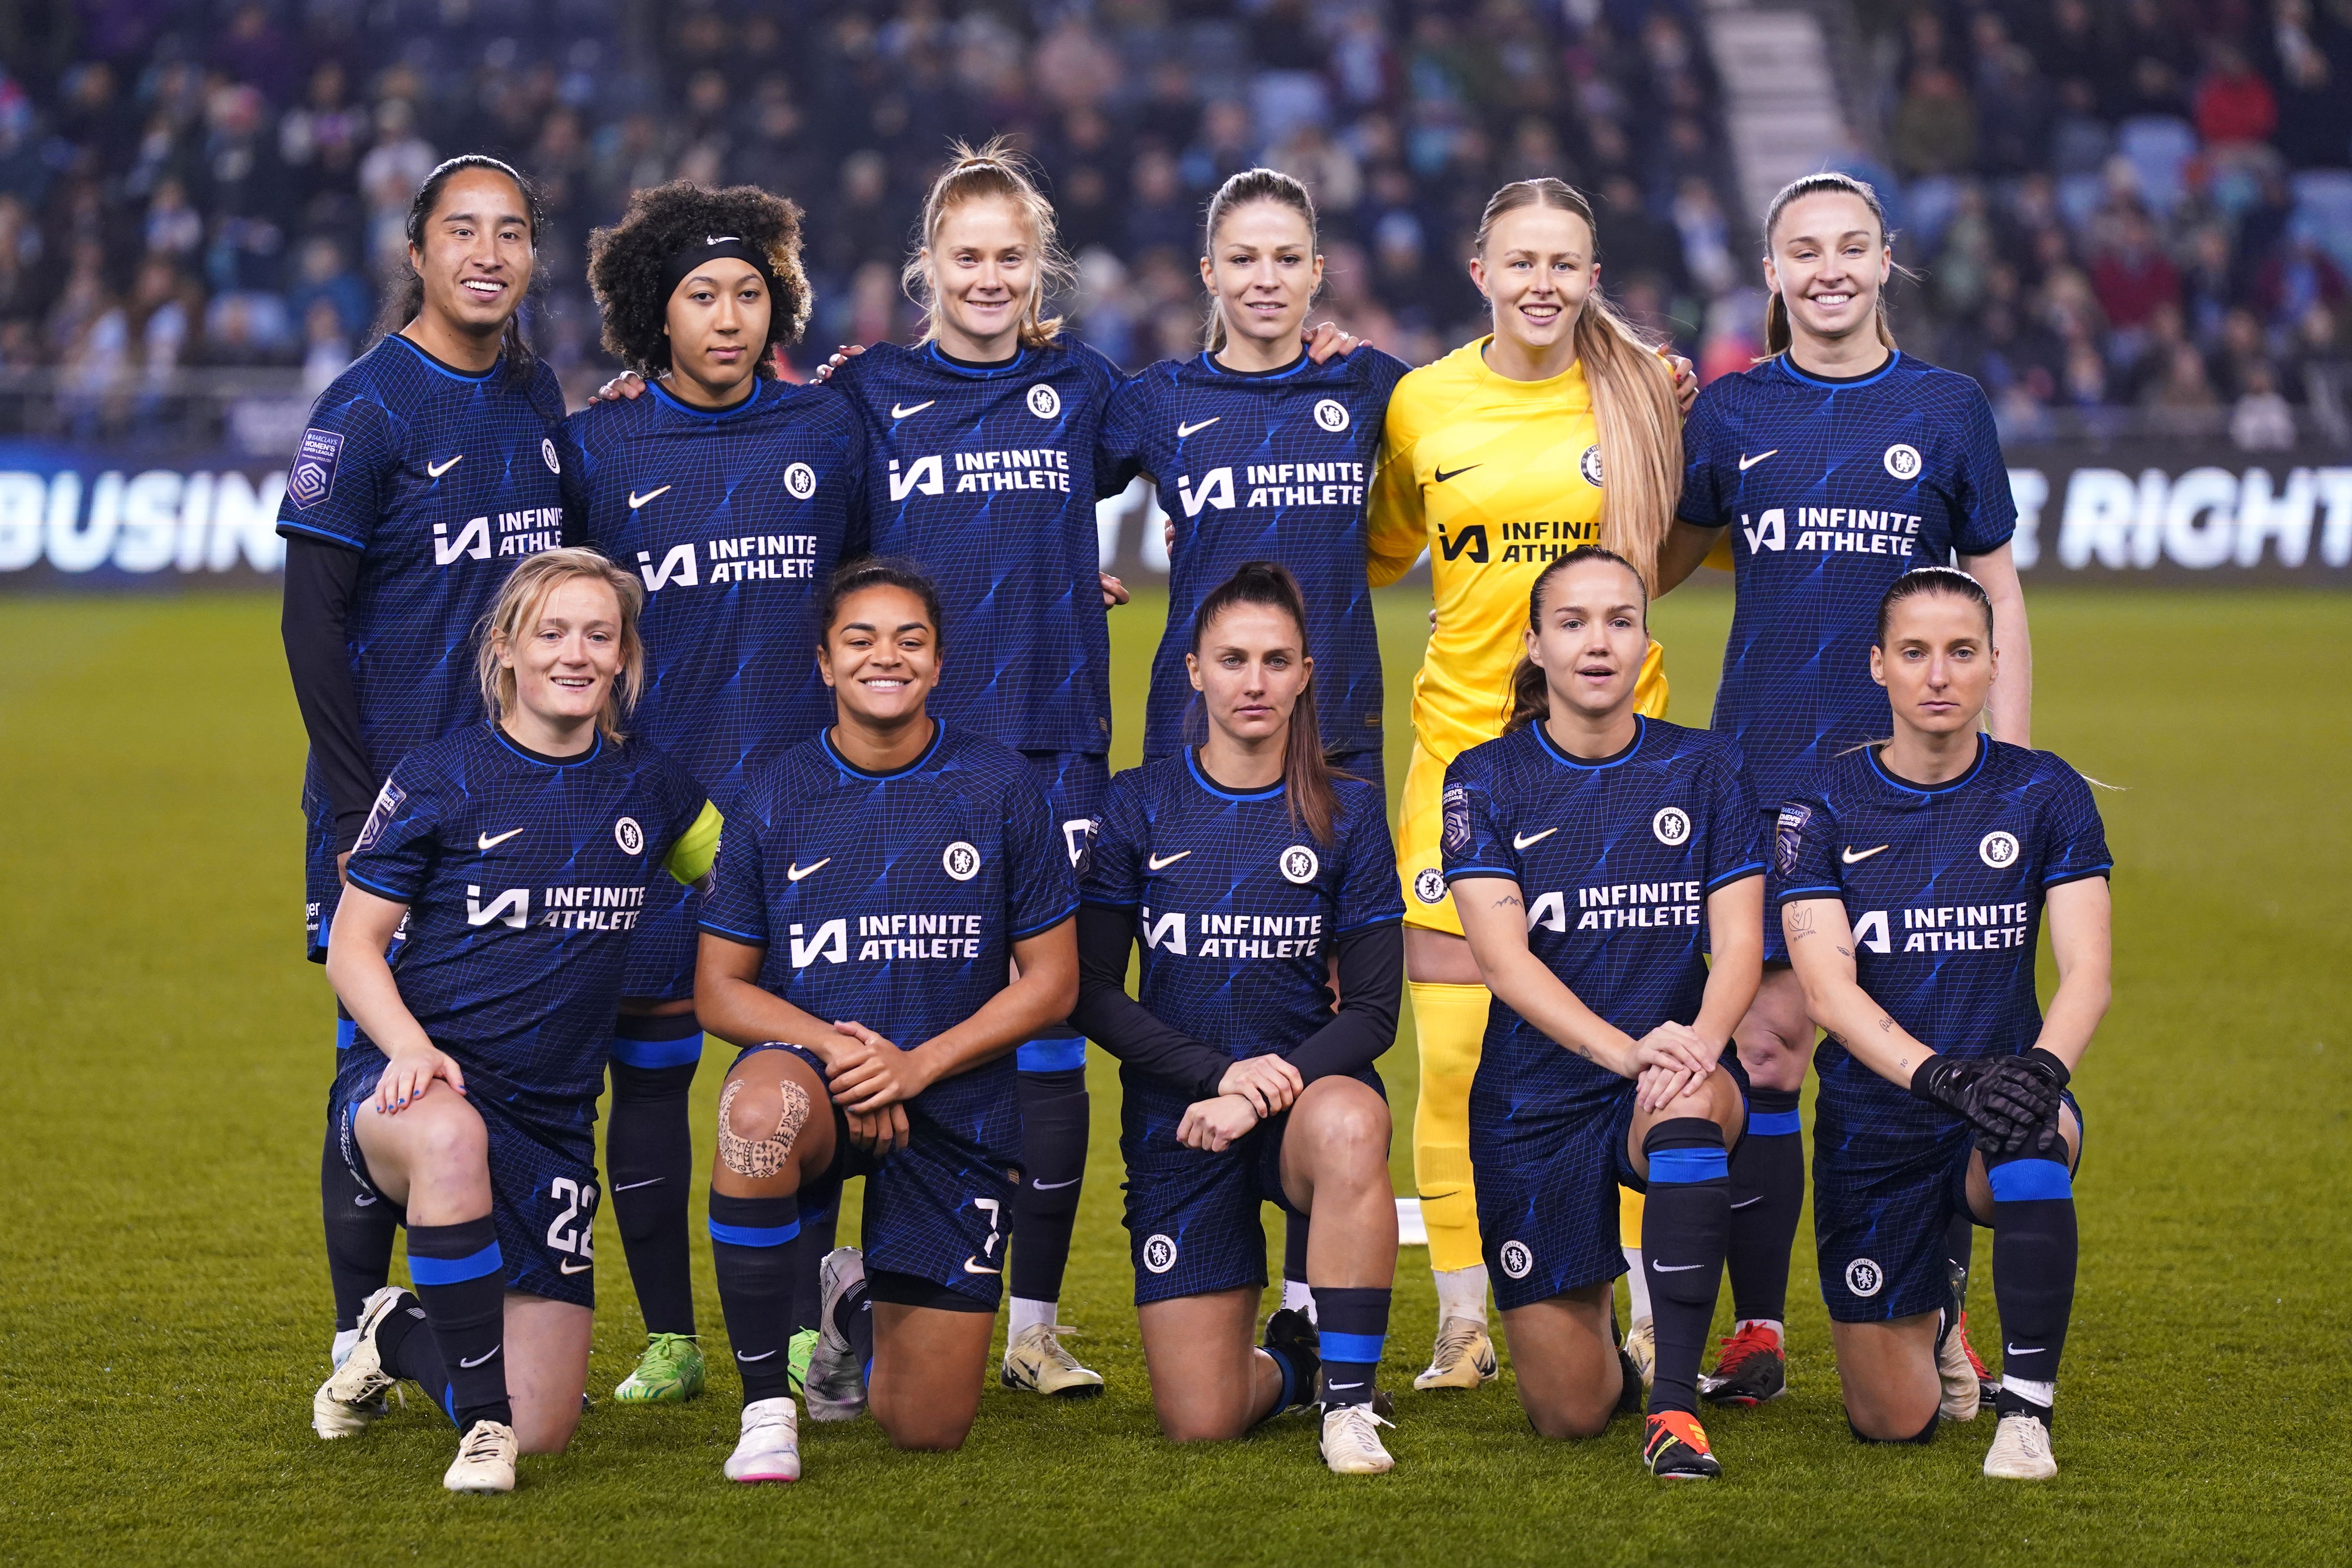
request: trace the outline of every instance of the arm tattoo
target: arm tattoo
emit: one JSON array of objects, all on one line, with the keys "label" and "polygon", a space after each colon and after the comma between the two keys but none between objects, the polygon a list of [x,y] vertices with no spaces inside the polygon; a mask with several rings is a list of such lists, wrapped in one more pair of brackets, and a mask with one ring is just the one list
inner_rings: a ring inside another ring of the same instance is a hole
[{"label": "arm tattoo", "polygon": [[1840,946],[1834,949],[1840,955],[1850,959],[1853,957],[1853,950]]},{"label": "arm tattoo", "polygon": [[1788,938],[1792,942],[1804,940],[1814,933],[1814,915],[1810,910],[1800,908],[1787,913]]},{"label": "arm tattoo", "polygon": [[1507,895],[1496,900],[1493,907],[1498,908],[1521,908],[1521,900],[1516,896]]},{"label": "arm tattoo", "polygon": [[1882,1033],[1892,1033],[1895,1027],[1894,1021],[1889,1016],[1882,1016],[1877,1021],[1877,1026]]},{"label": "arm tattoo", "polygon": [[733,1130],[731,1113],[733,1103],[745,1080],[730,1080],[723,1092],[719,1109],[718,1142],[722,1163],[730,1172],[755,1180],[770,1179],[782,1173],[795,1140],[809,1115],[810,1102],[804,1090],[789,1078],[780,1080],[781,1102],[777,1126],[765,1136],[749,1140]]}]

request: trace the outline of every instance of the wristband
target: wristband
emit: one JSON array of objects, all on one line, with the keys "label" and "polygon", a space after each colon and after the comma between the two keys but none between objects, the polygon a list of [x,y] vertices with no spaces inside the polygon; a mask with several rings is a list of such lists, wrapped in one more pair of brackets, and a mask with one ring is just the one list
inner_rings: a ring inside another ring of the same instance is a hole
[{"label": "wristband", "polygon": [[2053,1080],[2059,1089],[2063,1090],[2071,1081],[2071,1071],[2063,1060],[2046,1048],[2036,1046],[2025,1053],[2025,1061]]}]

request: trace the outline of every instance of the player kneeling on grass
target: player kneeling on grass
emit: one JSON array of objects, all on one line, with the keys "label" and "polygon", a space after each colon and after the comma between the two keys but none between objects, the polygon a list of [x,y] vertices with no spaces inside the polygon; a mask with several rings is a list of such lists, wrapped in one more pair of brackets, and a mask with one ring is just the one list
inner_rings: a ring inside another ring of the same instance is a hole
[{"label": "player kneeling on grass", "polygon": [[[1122,1061],[1122,1144],[1141,1335],[1160,1427],[1176,1441],[1230,1439],[1282,1410],[1320,1403],[1322,1456],[1335,1473],[1382,1473],[1392,1467],[1371,1405],[1391,1304],[1398,1233],[1388,1158],[1391,1120],[1373,1060],[1393,1042],[1402,977],[1402,904],[1380,786],[1328,769],[1317,728],[1305,604],[1285,568],[1258,561],[1244,564],[1196,611],[1186,663],[1206,720],[1204,740],[1116,778],[1090,844],[1080,921],[1082,996],[1073,1020]],[[1251,1347],[1256,1303],[1267,1282],[1261,1202],[1313,1221],[1306,1262],[1321,1330],[1297,1309],[1275,1313],[1262,1351]],[[1138,998],[1123,989],[1130,949],[1142,942]]]},{"label": "player kneeling on grass", "polygon": [[1641,1236],[1656,1344],[1643,1458],[1660,1479],[1713,1479],[1722,1473],[1696,1415],[1696,1381],[1725,1259],[1730,1219],[1727,1159],[1745,1126],[1744,1078],[1727,1047],[1760,980],[1763,865],[1737,748],[1727,739],[1638,715],[1635,685],[1649,642],[1643,580],[1624,559],[1594,546],[1563,555],[1535,581],[1510,730],[1454,759],[1442,795],[1444,870],[1493,1004],[1468,1107],[1479,1226],[1525,1409],[1543,1436],[1593,1436],[1643,1397],[1639,1373],[1612,1339],[1612,1284],[1624,1266],[1617,1235],[1619,1184],[1647,1189]]},{"label": "player kneeling on grass", "polygon": [[[595,1110],[634,920],[658,873],[691,882],[707,876],[720,826],[699,785],[657,749],[625,742],[621,726],[643,675],[637,580],[586,549],[532,555],[509,575],[489,616],[478,667],[491,721],[425,745],[397,763],[358,839],[331,934],[327,973],[358,1030],[336,1078],[330,1106],[341,1154],[362,1187],[404,1212],[414,1295],[388,1286],[367,1298],[352,1352],[314,1397],[313,1426],[323,1438],[359,1432],[396,1379],[420,1383],[464,1435],[443,1484],[456,1491],[511,1490],[518,1452],[562,1452],[580,1419],[592,1333]],[[394,970],[384,952],[404,921],[407,933]]]},{"label": "player kneeling on grass", "polygon": [[[841,569],[820,608],[818,668],[836,698],[836,723],[752,775],[704,905],[696,996],[704,1025],[743,1047],[722,1088],[709,1217],[719,1290],[745,1398],[740,1441],[724,1471],[734,1481],[793,1481],[802,1473],[788,1344],[796,1328],[820,1330],[804,1389],[814,1419],[852,1419],[867,1405],[898,1448],[958,1448],[977,1412],[1023,1156],[1013,1050],[1041,1026],[1066,1016],[1077,991],[1072,861],[1029,764],[1008,747],[928,715],[944,655],[940,605],[930,582],[907,563],[869,559]],[[864,1253],[844,1247],[824,1259],[819,1323],[794,1323],[793,1287],[801,1205],[831,1211],[848,1175],[865,1175]]]},{"label": "player kneeling on grass", "polygon": [[[1819,1051],[1814,1206],[1820,1268],[1850,1422],[1864,1440],[1927,1442],[1939,1420],[1938,1349],[1957,1317],[1942,1238],[1956,1212],[1992,1227],[1994,1287],[2005,1345],[1999,1428],[1983,1467],[1988,1477],[2032,1479],[2055,1475],[2049,1428],[2057,1369],[2072,1305],[2078,1247],[2071,1175],[2082,1143],[2079,1110],[2065,1089],[2110,999],[2110,857],[2090,787],[2065,762],[1978,732],[1999,672],[1990,600],[1974,578],[1948,566],[1909,571],[1884,596],[1871,669],[1891,699],[1893,738],[1836,757],[1780,809],[1771,887],[1811,1018],[1828,1033]],[[2059,983],[2046,1018],[2036,1005],[2036,932],[2046,912]]]}]

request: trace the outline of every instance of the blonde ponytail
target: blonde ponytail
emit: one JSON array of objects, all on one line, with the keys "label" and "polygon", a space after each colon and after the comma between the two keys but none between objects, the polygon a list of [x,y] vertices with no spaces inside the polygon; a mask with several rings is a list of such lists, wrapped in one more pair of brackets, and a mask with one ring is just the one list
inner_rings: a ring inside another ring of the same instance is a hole
[{"label": "blonde ponytail", "polygon": [[1060,318],[1042,315],[1047,295],[1070,287],[1076,277],[1074,265],[1060,246],[1056,216],[1050,202],[1041,193],[1025,160],[1008,139],[999,137],[976,149],[960,141],[950,143],[950,165],[935,180],[924,200],[920,221],[921,244],[902,268],[901,281],[907,294],[925,313],[923,342],[939,336],[939,310],[931,274],[939,235],[947,215],[969,201],[997,198],[1013,205],[1029,229],[1036,253],[1036,275],[1023,310],[1018,339],[1024,348],[1042,348],[1055,342],[1063,324]]}]

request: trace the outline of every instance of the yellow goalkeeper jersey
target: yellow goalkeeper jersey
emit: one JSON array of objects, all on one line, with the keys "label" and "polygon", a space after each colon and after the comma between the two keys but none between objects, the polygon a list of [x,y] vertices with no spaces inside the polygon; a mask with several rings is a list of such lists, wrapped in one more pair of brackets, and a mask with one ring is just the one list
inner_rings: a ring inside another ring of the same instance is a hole
[{"label": "yellow goalkeeper jersey", "polygon": [[[1441,763],[1500,734],[1512,709],[1511,674],[1522,654],[1529,591],[1545,564],[1580,546],[1599,543],[1602,478],[1598,430],[1581,363],[1542,382],[1517,382],[1487,368],[1483,337],[1402,378],[1389,402],[1382,454],[1368,505],[1370,576],[1375,586],[1396,581],[1428,550],[1437,616],[1415,684],[1412,715],[1419,742]],[[1668,699],[1661,647],[1653,640],[1637,681],[1637,709],[1646,716],[1663,717]]]}]

